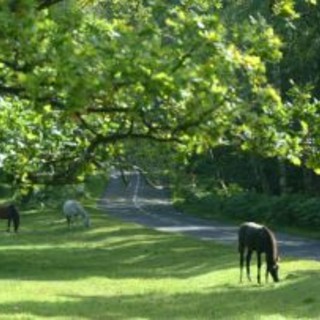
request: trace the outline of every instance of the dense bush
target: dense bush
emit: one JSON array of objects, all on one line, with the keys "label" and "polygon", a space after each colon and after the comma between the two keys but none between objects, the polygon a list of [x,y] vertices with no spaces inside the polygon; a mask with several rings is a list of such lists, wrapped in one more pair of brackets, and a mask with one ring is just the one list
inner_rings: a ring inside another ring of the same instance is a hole
[{"label": "dense bush", "polygon": [[29,208],[38,207],[45,207],[60,208],[66,199],[76,199],[80,200],[88,198],[95,198],[97,193],[98,194],[102,195],[106,187],[108,179],[106,175],[93,175],[87,178],[83,183],[66,185],[35,185],[27,189],[22,189],[23,192],[19,189],[10,184],[0,183],[0,202],[13,202],[19,205],[28,206]]},{"label": "dense bush", "polygon": [[[286,165],[285,170],[287,174],[285,178],[286,186],[280,193],[280,182],[273,178],[278,174],[279,164],[275,159],[263,159],[251,154],[235,153],[225,149],[213,150],[213,157],[203,156],[192,160],[188,168],[177,173],[172,185],[176,199],[180,199],[178,204],[181,209],[203,217],[233,220],[239,222],[249,220],[276,226],[294,227],[319,230],[320,226],[320,200],[317,185],[320,181],[320,177],[303,168],[293,168]],[[308,184],[309,188],[304,190],[303,186]],[[270,181],[272,185],[278,187],[271,187]],[[249,166],[254,164],[254,168]]]},{"label": "dense bush", "polygon": [[271,225],[276,225],[314,229],[320,228],[320,198],[306,196],[299,194],[292,195],[273,196],[249,192],[245,192],[227,196],[205,193],[192,194],[188,191],[187,201],[181,203],[181,208],[188,210],[188,207],[193,207],[192,213],[201,215],[207,217],[223,217],[238,221],[254,221]]}]

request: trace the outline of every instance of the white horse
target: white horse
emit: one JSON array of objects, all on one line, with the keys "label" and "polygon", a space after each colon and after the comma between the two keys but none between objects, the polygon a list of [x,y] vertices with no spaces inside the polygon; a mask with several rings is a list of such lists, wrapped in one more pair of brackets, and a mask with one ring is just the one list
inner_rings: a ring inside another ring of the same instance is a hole
[{"label": "white horse", "polygon": [[72,223],[77,216],[80,216],[83,220],[84,226],[89,228],[90,224],[90,218],[88,213],[87,212],[78,201],[74,200],[66,200],[63,206],[63,212],[67,220],[68,226],[70,229]]}]

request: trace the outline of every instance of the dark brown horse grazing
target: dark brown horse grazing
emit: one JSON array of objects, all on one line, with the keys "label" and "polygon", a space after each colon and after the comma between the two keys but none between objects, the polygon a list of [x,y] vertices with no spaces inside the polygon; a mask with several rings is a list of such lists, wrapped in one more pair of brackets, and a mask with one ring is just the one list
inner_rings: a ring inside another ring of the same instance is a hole
[{"label": "dark brown horse grazing", "polygon": [[17,232],[19,227],[20,221],[20,215],[16,207],[12,204],[2,207],[0,207],[0,219],[4,219],[8,220],[8,227],[7,231],[10,232],[11,222],[13,222],[14,227],[14,231]]},{"label": "dark brown horse grazing", "polygon": [[265,252],[266,262],[266,282],[268,279],[268,274],[270,273],[274,281],[277,282],[279,281],[278,270],[278,253],[277,242],[275,237],[271,230],[264,226],[251,222],[246,222],[241,225],[239,229],[238,236],[239,249],[240,257],[240,282],[242,282],[242,276],[244,260],[244,255],[246,250],[246,265],[247,277],[249,281],[251,281],[250,274],[250,263],[252,252],[256,250],[257,256],[257,269],[258,267],[257,279],[258,283],[261,283],[260,268],[261,270],[261,254]]}]

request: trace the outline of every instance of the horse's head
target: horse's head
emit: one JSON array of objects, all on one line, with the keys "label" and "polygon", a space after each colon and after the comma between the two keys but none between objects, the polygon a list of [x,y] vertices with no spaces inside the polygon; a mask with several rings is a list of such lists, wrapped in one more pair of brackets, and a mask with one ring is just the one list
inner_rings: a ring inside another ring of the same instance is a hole
[{"label": "horse's head", "polygon": [[268,266],[268,271],[271,275],[274,281],[275,282],[279,282],[279,266],[276,260],[272,265]]},{"label": "horse's head", "polygon": [[84,220],[84,226],[88,228],[90,227],[90,220],[89,216],[86,216]]}]

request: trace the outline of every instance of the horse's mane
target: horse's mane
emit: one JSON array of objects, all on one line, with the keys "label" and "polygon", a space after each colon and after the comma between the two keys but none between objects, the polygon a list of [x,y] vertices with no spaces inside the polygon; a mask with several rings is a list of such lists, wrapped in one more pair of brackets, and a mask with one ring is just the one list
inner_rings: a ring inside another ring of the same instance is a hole
[{"label": "horse's mane", "polygon": [[273,233],[270,229],[265,226],[263,228],[265,231],[268,237],[268,241],[270,241],[270,248],[272,252],[272,255],[273,261],[277,261],[278,257],[278,255],[277,242],[275,237]]}]

